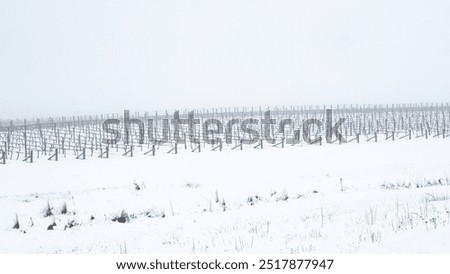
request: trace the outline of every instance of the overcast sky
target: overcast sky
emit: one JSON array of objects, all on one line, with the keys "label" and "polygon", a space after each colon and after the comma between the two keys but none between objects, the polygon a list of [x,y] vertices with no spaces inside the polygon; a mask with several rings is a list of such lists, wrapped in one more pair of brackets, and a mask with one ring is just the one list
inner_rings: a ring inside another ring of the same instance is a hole
[{"label": "overcast sky", "polygon": [[88,114],[118,112],[126,108],[135,111],[213,107],[276,105],[429,102],[450,101],[450,1],[386,0],[367,1],[355,0],[276,0],[272,1],[256,0],[191,1],[111,0],[44,1],[0,0],[0,119],[38,116]]}]

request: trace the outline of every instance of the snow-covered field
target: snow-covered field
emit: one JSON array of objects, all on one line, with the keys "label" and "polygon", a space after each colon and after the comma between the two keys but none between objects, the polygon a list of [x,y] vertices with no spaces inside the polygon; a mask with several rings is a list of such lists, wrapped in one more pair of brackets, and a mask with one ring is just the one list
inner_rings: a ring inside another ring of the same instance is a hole
[{"label": "snow-covered field", "polygon": [[12,160],[0,168],[0,253],[271,253],[334,252],[353,253],[450,253],[450,152],[449,139],[417,139],[374,143],[289,146],[285,148],[267,148],[260,150],[248,147],[241,151],[212,152],[204,149],[200,154],[181,149],[179,155],[160,153],[153,157],[136,153],[135,158],[115,156],[110,159],[89,158],[83,161],[67,157],[55,163],[41,159],[32,164]]}]

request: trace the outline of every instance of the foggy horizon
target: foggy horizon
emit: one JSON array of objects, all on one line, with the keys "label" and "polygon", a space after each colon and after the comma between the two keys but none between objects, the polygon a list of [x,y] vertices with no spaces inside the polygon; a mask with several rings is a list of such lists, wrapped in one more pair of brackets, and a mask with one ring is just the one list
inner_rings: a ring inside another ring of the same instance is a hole
[{"label": "foggy horizon", "polygon": [[[425,4],[421,1],[370,1],[362,3],[358,1],[283,1],[283,6],[275,1],[229,1],[212,4],[205,1],[146,2],[142,1],[80,1],[69,3],[54,1],[3,1],[0,6],[0,120],[119,113],[126,109],[138,112],[163,110],[263,106],[301,105],[386,104],[450,102],[449,90],[450,54],[446,54],[450,45],[450,3],[443,1],[429,1]],[[52,13],[45,12],[51,5]]]}]

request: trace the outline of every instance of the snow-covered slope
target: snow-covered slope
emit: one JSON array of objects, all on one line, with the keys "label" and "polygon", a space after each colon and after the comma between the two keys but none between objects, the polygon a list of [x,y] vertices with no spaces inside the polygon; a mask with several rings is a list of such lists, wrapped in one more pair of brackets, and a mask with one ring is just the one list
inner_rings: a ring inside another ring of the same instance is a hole
[{"label": "snow-covered slope", "polygon": [[[10,161],[0,169],[0,253],[222,253],[226,252],[265,253],[338,252],[351,253],[396,252],[409,253],[424,252],[431,253],[450,252],[449,226],[450,216],[450,148],[448,139],[417,139],[354,144],[309,145],[281,148],[254,149],[249,147],[241,151],[214,152],[203,149],[200,154],[181,149],[178,155],[160,153],[153,157],[138,153],[132,158],[115,155],[110,159],[89,158],[83,161],[70,156],[52,163],[42,158],[31,164],[18,161]],[[19,229],[14,229],[17,214]]]}]

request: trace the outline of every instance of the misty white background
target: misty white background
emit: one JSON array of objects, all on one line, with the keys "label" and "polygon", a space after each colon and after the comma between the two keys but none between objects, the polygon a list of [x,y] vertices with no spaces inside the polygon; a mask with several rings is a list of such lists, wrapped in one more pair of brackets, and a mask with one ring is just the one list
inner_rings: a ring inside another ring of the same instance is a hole
[{"label": "misty white background", "polygon": [[450,1],[421,1],[413,0],[385,1],[288,0],[268,1],[261,0],[193,1],[139,1],[133,0],[45,1],[0,0],[0,119],[39,116],[89,114],[122,111],[125,107],[135,111],[163,109],[233,106],[375,103],[398,103],[450,101]]}]

